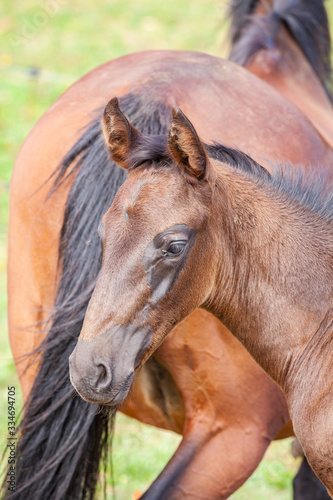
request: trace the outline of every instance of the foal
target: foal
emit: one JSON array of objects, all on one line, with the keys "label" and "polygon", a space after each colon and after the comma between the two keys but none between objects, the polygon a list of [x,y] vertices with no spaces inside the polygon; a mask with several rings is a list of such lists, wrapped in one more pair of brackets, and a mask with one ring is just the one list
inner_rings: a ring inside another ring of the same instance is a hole
[{"label": "foal", "polygon": [[93,391],[98,392],[100,401],[111,406],[125,399],[136,371],[154,351],[172,329],[198,306],[210,311],[228,327],[272,378],[281,386],[286,394],[295,430],[311,465],[332,496],[333,420],[331,411],[333,378],[331,369],[333,322],[332,312],[333,238],[333,190],[326,187],[325,197],[320,180],[310,188],[302,177],[290,178],[288,168],[280,169],[274,177],[245,154],[218,144],[208,146],[201,142],[190,122],[178,108],[174,109],[169,136],[142,136],[127,120],[120,110],[117,99],[113,99],[106,108],[103,121],[104,133],[111,155],[129,174],[102,222],[100,231],[104,249],[102,269],[88,308],[79,341],[70,358],[71,381],[80,394],[89,400]]}]

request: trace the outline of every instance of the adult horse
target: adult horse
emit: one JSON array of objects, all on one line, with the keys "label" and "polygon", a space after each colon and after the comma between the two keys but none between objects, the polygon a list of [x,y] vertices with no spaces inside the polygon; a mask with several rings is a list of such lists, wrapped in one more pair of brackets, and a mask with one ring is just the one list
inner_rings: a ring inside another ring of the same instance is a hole
[{"label": "adult horse", "polygon": [[294,427],[310,464],[329,492],[333,496],[333,448],[331,411],[333,382],[331,367],[333,324],[333,186],[332,167],[307,171],[305,167],[296,173],[288,164],[273,171],[273,175],[243,152],[215,143],[208,145],[201,141],[192,124],[177,106],[173,110],[173,118],[168,135],[143,135],[131,125],[120,109],[118,99],[114,97],[104,110],[103,131],[111,156],[129,175],[101,222],[100,235],[103,251],[102,268],[89,304],[78,342],[70,358],[70,377],[75,388],[85,399],[113,406],[125,399],[137,371],[175,326],[200,306],[215,315],[233,332],[270,376],[282,387],[287,398]]},{"label": "adult horse", "polygon": [[[87,419],[87,408],[71,398],[67,385],[60,380],[67,377],[67,359],[75,342],[62,330],[71,328],[72,335],[78,335],[84,313],[99,267],[99,250],[93,233],[99,218],[108,207],[117,188],[125,177],[114,167],[108,171],[101,167],[107,162],[96,124],[85,135],[64,162],[64,170],[79,156],[86,166],[77,177],[68,200],[61,240],[60,276],[58,290],[55,281],[58,253],[58,244],[67,194],[74,176],[68,178],[44,204],[50,183],[34,193],[55,167],[77,136],[77,129],[86,122],[87,113],[102,104],[112,92],[124,93],[140,79],[144,80],[149,72],[155,69],[159,72],[162,92],[177,82],[179,104],[186,98],[183,89],[190,83],[194,88],[194,96],[200,98],[199,83],[216,92],[230,90],[230,103],[226,115],[233,116],[232,104],[240,97],[247,96],[246,85],[253,85],[252,106],[257,105],[257,93],[263,90],[270,104],[276,98],[278,103],[272,109],[285,112],[299,136],[307,139],[326,156],[330,151],[291,105],[238,70],[233,66],[208,57],[190,54],[163,53],[164,61],[160,61],[161,54],[145,54],[121,59],[101,68],[83,79],[52,107],[29,137],[17,162],[12,187],[9,279],[11,336],[14,353],[20,355],[31,351],[40,341],[43,331],[26,333],[26,327],[46,320],[55,300],[56,307],[47,341],[42,347],[43,361],[25,418],[25,437],[20,447],[23,451],[21,484],[25,495],[29,494],[36,498],[65,498],[68,491],[76,485],[77,497],[85,490],[93,490],[102,429],[106,427],[102,417],[95,414],[97,409],[92,406]],[[241,484],[256,466],[269,442],[287,418],[285,404],[278,390],[245,353],[239,344],[226,333],[221,337],[219,324],[204,313],[196,313],[186,328],[184,323],[180,332],[161,347],[158,361],[145,366],[145,375],[137,383],[137,391],[145,396],[146,410],[152,407],[156,417],[149,416],[142,403],[133,399],[128,405],[129,410],[157,425],[184,431],[182,446],[149,493],[158,497],[176,495],[179,487],[190,481],[194,491],[200,486],[211,493],[211,498],[227,496]],[[284,148],[272,138],[263,147],[264,137],[253,139],[253,133],[247,139],[249,150],[257,142],[261,153],[267,157],[284,157],[301,161],[305,152]],[[156,119],[148,120],[142,125],[142,131],[159,133],[168,126],[167,111],[159,90],[155,88]],[[189,476],[190,467],[205,471],[208,456],[215,456],[228,441],[229,457],[222,454],[220,463],[215,465],[221,478]],[[130,117],[139,116],[140,106],[148,111],[147,96],[143,96],[143,102],[133,96],[125,97]],[[208,116],[201,110],[200,122],[208,118],[204,128],[216,127],[216,137],[226,129],[215,113]],[[33,367],[23,375],[24,364],[18,364],[26,395],[35,374]],[[256,121],[259,134],[264,130],[269,110],[260,109]],[[52,430],[44,456],[37,459],[48,425]],[[240,115],[233,124],[242,140],[249,132],[239,127]],[[154,380],[164,384],[156,405]],[[240,449],[249,450],[246,464],[239,461]],[[218,375],[214,386],[206,377],[211,369]],[[37,471],[37,462],[44,465],[31,480],[32,471],[25,468],[30,465]],[[202,330],[207,330],[212,347],[203,339]],[[76,426],[71,435],[65,432],[66,425],[72,427],[74,422]],[[88,199],[91,203],[89,211],[83,208]],[[216,107],[214,97],[204,97]],[[231,91],[236,81],[240,87],[238,91]],[[73,103],[82,100],[82,105],[73,108]],[[234,109],[236,113],[241,109],[239,101]],[[102,185],[106,188],[102,199],[100,189]],[[180,393],[187,407],[185,415]],[[245,114],[252,115],[251,103]],[[91,171],[91,162],[96,163],[96,170]],[[59,477],[65,477],[66,481],[60,484]],[[194,61],[199,69],[193,72]],[[235,385],[239,396],[235,400]],[[95,94],[97,85],[101,95]],[[206,363],[202,358],[206,350]],[[219,362],[223,355],[224,366]],[[176,474],[178,485],[174,484]]]}]

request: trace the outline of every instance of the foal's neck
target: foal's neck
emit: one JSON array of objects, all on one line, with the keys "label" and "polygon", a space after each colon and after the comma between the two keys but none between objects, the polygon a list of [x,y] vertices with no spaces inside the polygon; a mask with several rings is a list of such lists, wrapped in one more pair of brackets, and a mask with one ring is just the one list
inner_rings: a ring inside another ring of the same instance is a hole
[{"label": "foal's neck", "polygon": [[332,317],[332,288],[333,226],[331,221],[290,198],[267,181],[256,181],[223,165],[219,172],[213,209],[214,219],[219,221],[216,235],[220,258],[215,289],[210,300],[205,306],[219,318],[243,343],[256,360],[287,391],[291,380],[295,380],[300,358],[306,356],[307,346],[315,340],[316,345],[321,346],[333,336]]}]

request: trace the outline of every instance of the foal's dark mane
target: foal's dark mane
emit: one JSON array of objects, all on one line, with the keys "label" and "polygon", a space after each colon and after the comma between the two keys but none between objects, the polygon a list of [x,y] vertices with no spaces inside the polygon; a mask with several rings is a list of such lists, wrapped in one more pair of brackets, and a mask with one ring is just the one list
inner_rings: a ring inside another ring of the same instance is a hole
[{"label": "foal's dark mane", "polygon": [[232,46],[230,59],[242,66],[253,57],[259,50],[273,47],[280,27],[284,26],[298,45],[320,80],[331,100],[332,100],[332,74],[331,51],[331,41],[328,18],[324,4],[324,0],[274,0],[272,11],[263,17],[253,13],[261,0],[231,0],[229,11],[231,19],[230,35]]},{"label": "foal's dark mane", "polygon": [[227,147],[220,144],[216,143],[212,145],[206,145],[209,157],[228,165],[240,173],[246,176],[267,191],[279,195],[285,195],[288,200],[296,202],[298,205],[307,207],[314,212],[324,217],[329,219],[333,217],[333,185],[327,185],[327,178],[320,174],[319,168],[311,168],[306,170],[301,166],[296,167],[288,163],[279,163],[272,168],[272,175],[253,159],[248,155],[241,151]]}]

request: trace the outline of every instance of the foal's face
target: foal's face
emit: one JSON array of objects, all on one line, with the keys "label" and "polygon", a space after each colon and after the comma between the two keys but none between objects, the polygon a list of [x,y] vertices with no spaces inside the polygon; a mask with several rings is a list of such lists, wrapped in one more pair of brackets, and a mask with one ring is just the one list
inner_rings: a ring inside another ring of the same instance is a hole
[{"label": "foal's face", "polygon": [[70,370],[72,383],[84,399],[111,405],[121,403],[128,393],[135,371],[158,346],[173,327],[207,299],[213,285],[214,277],[210,270],[214,268],[213,242],[209,224],[211,189],[207,180],[184,171],[170,156],[169,165],[152,166],[147,160],[141,167],[130,170],[128,178],[117,194],[111,207],[102,219],[99,230],[103,253],[103,262],[98,281],[89,304],[79,341],[70,359]]}]

